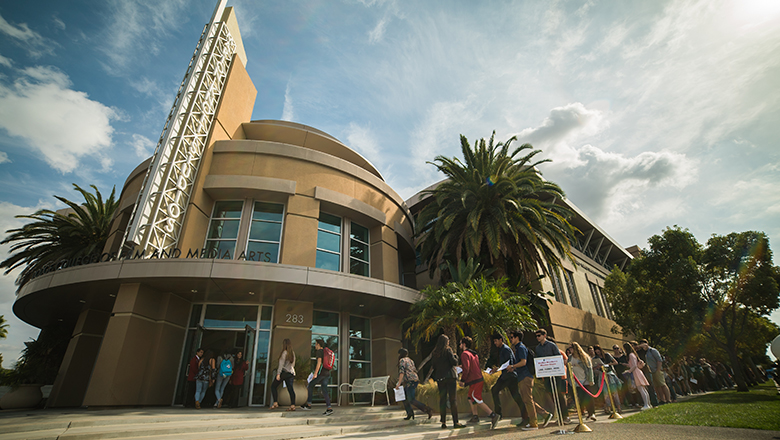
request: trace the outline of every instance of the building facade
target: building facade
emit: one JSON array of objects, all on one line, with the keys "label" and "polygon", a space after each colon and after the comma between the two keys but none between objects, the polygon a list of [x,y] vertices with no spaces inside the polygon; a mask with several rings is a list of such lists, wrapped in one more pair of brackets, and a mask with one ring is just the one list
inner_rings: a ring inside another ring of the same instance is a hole
[{"label": "building facade", "polygon": [[[14,304],[15,315],[39,328],[62,322],[73,328],[67,352],[48,402],[49,407],[182,404],[188,362],[197,346],[218,352],[243,350],[250,365],[242,400],[251,406],[270,402],[269,380],[284,339],[292,339],[296,353],[310,355],[314,339],[323,338],[338,356],[330,386],[335,399],[337,385],[361,377],[395,375],[397,351],[402,345],[401,322],[412,304],[420,298],[413,238],[415,229],[411,210],[419,199],[402,200],[371,163],[327,133],[296,123],[266,120],[250,121],[257,92],[245,69],[246,61],[233,9],[218,7],[211,27],[207,27],[189,70],[181,89],[154,157],[140,164],[126,179],[108,242],[102,254],[69,262],[37,276],[21,288]],[[611,264],[624,265],[631,256],[576,209],[575,226],[585,233],[576,246],[577,267],[568,263],[564,278],[545,281],[544,289],[557,293],[549,308],[551,330],[559,341],[607,342],[618,339],[609,331],[614,324],[600,288]]]}]

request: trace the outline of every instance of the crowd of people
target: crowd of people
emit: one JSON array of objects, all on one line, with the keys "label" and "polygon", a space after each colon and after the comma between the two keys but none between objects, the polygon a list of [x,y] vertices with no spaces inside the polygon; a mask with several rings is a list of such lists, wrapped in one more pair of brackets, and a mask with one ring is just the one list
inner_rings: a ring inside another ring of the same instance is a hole
[{"label": "crowd of people", "polygon": [[[232,407],[238,407],[240,391],[244,383],[245,373],[248,369],[248,363],[243,357],[243,351],[232,352],[228,351],[218,356],[211,350],[206,350],[198,348],[194,357],[190,360],[187,375],[187,384],[185,392],[185,407],[193,407],[199,409],[206,405],[211,405],[211,401],[206,400],[206,395],[213,399],[213,408]],[[207,393],[210,390],[214,392]]]},{"label": "crowd of people", "polygon": [[[518,330],[508,332],[508,342],[501,333],[492,334],[493,354],[485,364],[492,366],[483,372],[478,354],[470,337],[464,337],[458,343],[458,350],[453,350],[447,335],[440,335],[430,356],[431,375],[438,389],[441,428],[447,428],[447,408],[449,408],[454,428],[466,427],[459,420],[456,392],[458,384],[467,389],[471,416],[466,423],[480,423],[480,413],[487,415],[493,429],[502,418],[501,392],[508,393],[519,409],[522,419],[519,426],[524,430],[535,430],[550,423],[557,412],[555,401],[560,403],[561,422],[571,424],[570,410],[578,403],[583,419],[597,421],[596,408],[603,408],[605,414],[634,407],[643,410],[675,402],[678,396],[734,388],[733,372],[727,364],[685,357],[671,363],[645,339],[613,345],[611,351],[602,349],[599,345],[582,346],[574,340],[562,350],[543,328],[533,332],[537,343],[532,350],[523,343],[523,332]],[[242,351],[226,352],[216,357],[213,351],[199,348],[189,364],[185,405],[199,409],[211,405],[215,408],[237,407],[240,393],[248,366]],[[310,411],[315,386],[319,385],[326,404],[325,416],[333,414],[328,386],[336,357],[321,338],[315,341],[316,366],[309,376],[307,401],[299,408]],[[399,351],[397,389],[404,388],[405,420],[415,419],[414,406],[431,418],[434,410],[416,399],[416,391],[421,379],[407,349]],[[296,354],[289,339],[284,339],[271,387],[272,409],[278,408],[278,390],[281,385],[287,389],[290,399],[289,411],[297,410],[294,386]],[[534,393],[534,358],[561,356],[572,374],[544,380]],[[498,376],[490,390],[494,409],[483,400],[486,373]],[[767,380],[766,372],[745,369],[750,384]],[[768,377],[777,378],[776,369]]]},{"label": "crowd of people", "polygon": [[[491,390],[493,409],[482,398],[485,380],[471,337],[465,337],[458,342],[460,356],[453,350],[446,335],[440,335],[430,357],[432,368],[431,377],[435,381],[439,394],[439,408],[441,427],[447,428],[447,408],[449,407],[454,429],[466,426],[459,421],[456,395],[457,383],[468,388],[468,400],[472,416],[466,423],[480,423],[480,412],[487,416],[493,429],[502,417],[501,392],[507,393],[519,408],[522,420],[519,426],[528,431],[547,425],[555,418],[556,411],[555,400],[560,401],[561,421],[566,424],[575,423],[569,414],[578,402],[583,419],[597,421],[596,408],[603,408],[605,415],[633,408],[644,410],[675,402],[678,396],[736,387],[730,366],[717,362],[711,363],[703,358],[696,360],[684,357],[672,364],[645,339],[613,345],[611,351],[596,345],[582,346],[576,341],[569,344],[562,350],[547,334],[546,329],[539,329],[534,332],[537,343],[532,349],[524,345],[522,331],[509,331],[509,342],[499,333],[493,335],[494,354],[485,364],[492,366],[485,373],[499,375]],[[399,375],[396,388],[403,387],[405,395],[403,403],[407,415],[406,420],[414,419],[414,406],[431,418],[434,410],[415,398],[420,379],[416,367],[405,348],[399,351]],[[548,379],[539,379],[543,384],[534,392],[533,358],[561,356],[571,372],[571,376],[565,375]],[[573,390],[578,394],[575,400]]]},{"label": "crowd of people", "polygon": [[[200,409],[211,404],[208,398],[214,397],[213,408],[220,408],[224,406],[237,408],[241,388],[244,384],[245,374],[249,367],[240,350],[234,353],[227,352],[216,358],[212,350],[198,348],[195,355],[190,361],[188,370],[185,406]],[[309,378],[307,402],[299,407],[303,410],[311,410],[314,388],[319,384],[326,403],[325,416],[333,414],[328,388],[330,373],[334,366],[335,356],[322,339],[316,339],[315,344],[316,365]],[[284,339],[271,387],[272,400],[271,409],[279,409],[278,398],[280,385],[287,389],[290,401],[287,411],[296,411],[296,397],[294,387],[296,355],[290,339]]]}]

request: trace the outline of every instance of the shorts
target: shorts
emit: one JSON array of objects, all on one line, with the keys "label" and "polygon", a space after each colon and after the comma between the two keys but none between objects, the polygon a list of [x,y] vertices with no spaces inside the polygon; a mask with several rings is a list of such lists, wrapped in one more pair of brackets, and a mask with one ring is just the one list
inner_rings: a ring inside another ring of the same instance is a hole
[{"label": "shorts", "polygon": [[469,400],[476,404],[482,404],[483,402],[482,394],[484,383],[484,381],[480,381],[480,382],[470,385],[469,384],[468,397]]},{"label": "shorts", "polygon": [[663,371],[659,369],[656,372],[652,373],[653,386],[655,387],[659,387],[659,388],[665,385],[666,383]]}]

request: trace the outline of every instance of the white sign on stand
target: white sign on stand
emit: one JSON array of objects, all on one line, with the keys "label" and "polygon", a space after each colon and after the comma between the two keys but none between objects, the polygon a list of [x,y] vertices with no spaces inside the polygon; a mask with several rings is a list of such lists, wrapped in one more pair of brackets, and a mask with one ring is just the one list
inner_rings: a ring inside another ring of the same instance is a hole
[{"label": "white sign on stand", "polygon": [[534,358],[536,375],[537,378],[563,376],[566,374],[566,368],[562,355],[557,356],[541,357]]}]

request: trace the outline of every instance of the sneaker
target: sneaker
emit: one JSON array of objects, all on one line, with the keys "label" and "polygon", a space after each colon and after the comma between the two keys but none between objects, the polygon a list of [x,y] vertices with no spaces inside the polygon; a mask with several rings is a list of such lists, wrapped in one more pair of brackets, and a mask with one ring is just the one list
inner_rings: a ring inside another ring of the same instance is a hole
[{"label": "sneaker", "polygon": [[328,416],[332,415],[334,411],[333,410],[332,408],[327,408],[323,415]]},{"label": "sneaker", "polygon": [[307,403],[307,404],[302,405],[301,408],[303,410],[310,410],[312,409],[311,405]]},{"label": "sneaker", "polygon": [[649,409],[653,409],[653,407],[651,406],[644,406],[640,408],[640,411],[648,410]]},{"label": "sneaker", "polygon": [[552,413],[548,413],[544,420],[543,426],[542,427],[546,428],[549,424],[553,418],[553,414]]},{"label": "sneaker", "polygon": [[520,429],[523,431],[529,431],[538,430],[538,426],[536,425],[527,424]]},{"label": "sneaker", "polygon": [[566,417],[564,420],[564,424],[573,424],[573,422],[570,417]]},{"label": "sneaker", "polygon": [[491,429],[495,429],[498,423],[501,419],[501,417],[499,414],[495,413],[491,416]]},{"label": "sneaker", "polygon": [[472,416],[467,422],[467,423],[474,424],[478,424],[480,420],[478,415],[472,415]]}]

